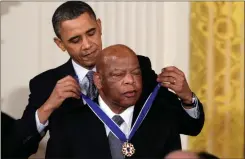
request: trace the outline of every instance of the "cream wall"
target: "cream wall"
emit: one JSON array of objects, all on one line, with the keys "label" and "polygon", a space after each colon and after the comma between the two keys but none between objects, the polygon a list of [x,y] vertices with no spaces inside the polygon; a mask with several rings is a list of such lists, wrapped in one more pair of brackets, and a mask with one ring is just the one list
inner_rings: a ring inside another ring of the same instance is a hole
[{"label": "cream wall", "polygon": [[[63,63],[68,59],[68,55],[60,51],[54,43],[53,40],[54,35],[51,22],[51,18],[54,11],[61,2],[1,2],[1,110],[16,118],[20,118],[27,103],[29,92],[28,84],[30,79],[36,75],[46,70],[57,66]],[[103,34],[103,39],[104,47],[117,43],[122,43],[128,45],[138,54],[148,56],[151,60],[153,68],[158,74],[162,67],[173,65],[179,67],[188,77],[189,29],[189,12],[190,8],[188,2],[95,2],[88,2],[94,8],[97,15],[102,20]],[[49,136],[46,136],[36,157],[42,157],[45,149],[45,142]],[[182,140],[183,148],[186,149],[187,140],[185,136],[182,136]]]}]

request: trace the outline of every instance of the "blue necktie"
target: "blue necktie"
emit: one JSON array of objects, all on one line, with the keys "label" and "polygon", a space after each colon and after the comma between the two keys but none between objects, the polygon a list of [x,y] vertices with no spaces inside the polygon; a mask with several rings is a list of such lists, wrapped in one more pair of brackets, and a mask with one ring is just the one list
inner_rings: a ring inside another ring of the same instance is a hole
[{"label": "blue necktie", "polygon": [[89,82],[89,86],[87,92],[87,96],[91,99],[93,100],[94,99],[97,97],[97,90],[95,86],[93,81],[93,77],[94,71],[89,71],[86,75],[87,78]]}]

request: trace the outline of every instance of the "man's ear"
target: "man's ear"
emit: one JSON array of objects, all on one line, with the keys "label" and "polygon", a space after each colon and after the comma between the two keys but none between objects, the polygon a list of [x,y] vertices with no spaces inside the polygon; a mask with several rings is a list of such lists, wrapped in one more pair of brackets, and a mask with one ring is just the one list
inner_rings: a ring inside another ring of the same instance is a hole
[{"label": "man's ear", "polygon": [[102,31],[101,20],[99,18],[96,20],[98,27],[99,25],[100,32],[102,36]]},{"label": "man's ear", "polygon": [[102,79],[99,73],[97,72],[96,71],[93,75],[93,80],[95,85],[98,90],[102,88]]},{"label": "man's ear", "polygon": [[59,38],[55,37],[54,36],[54,41],[56,44],[63,52],[67,50],[66,49],[63,43]]}]

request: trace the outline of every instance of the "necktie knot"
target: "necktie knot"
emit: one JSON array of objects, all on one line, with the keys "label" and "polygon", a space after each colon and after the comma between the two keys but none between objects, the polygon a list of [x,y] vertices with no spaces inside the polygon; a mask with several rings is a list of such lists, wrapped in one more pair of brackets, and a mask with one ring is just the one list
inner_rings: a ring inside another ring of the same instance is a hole
[{"label": "necktie knot", "polygon": [[122,126],[121,125],[124,121],[124,119],[119,115],[114,115],[112,119],[118,126]]},{"label": "necktie knot", "polygon": [[94,71],[89,71],[86,75],[87,79],[88,77],[89,83],[93,83],[93,77]]}]

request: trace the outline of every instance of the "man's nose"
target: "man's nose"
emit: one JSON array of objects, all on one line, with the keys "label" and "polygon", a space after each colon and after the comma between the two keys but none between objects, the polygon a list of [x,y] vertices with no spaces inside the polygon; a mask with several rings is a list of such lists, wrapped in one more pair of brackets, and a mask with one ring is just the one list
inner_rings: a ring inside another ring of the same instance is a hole
[{"label": "man's nose", "polygon": [[89,38],[85,37],[84,39],[83,37],[83,43],[82,44],[83,50],[85,50],[90,49],[92,45],[91,44],[91,40],[90,42]]},{"label": "man's nose", "polygon": [[125,77],[124,82],[125,80],[125,84],[133,84],[135,82],[134,78],[131,74],[127,74]]}]

